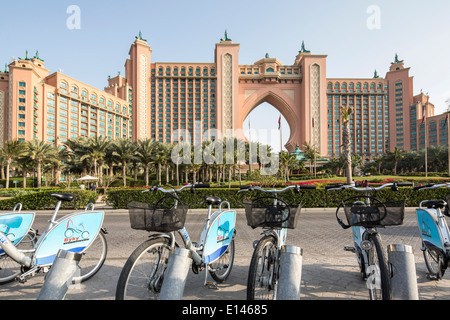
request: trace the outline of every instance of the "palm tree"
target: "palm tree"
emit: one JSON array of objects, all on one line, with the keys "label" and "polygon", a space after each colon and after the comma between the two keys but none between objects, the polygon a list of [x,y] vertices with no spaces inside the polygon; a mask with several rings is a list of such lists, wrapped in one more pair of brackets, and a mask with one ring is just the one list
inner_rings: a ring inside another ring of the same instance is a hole
[{"label": "palm tree", "polygon": [[340,112],[342,123],[342,137],[343,143],[342,145],[343,149],[343,153],[345,161],[345,165],[347,178],[347,184],[353,184],[352,171],[351,146],[350,131],[349,124],[350,116],[353,112],[351,107],[341,106],[340,108]]},{"label": "palm tree", "polygon": [[315,148],[309,143],[305,141],[302,145],[302,146],[305,156],[306,159],[309,160],[310,166],[310,173],[312,173],[313,165],[314,165],[319,154]]},{"label": "palm tree", "polygon": [[0,153],[3,158],[5,159],[6,163],[6,188],[10,188],[9,187],[10,166],[13,160],[17,160],[22,156],[24,155],[26,151],[26,144],[17,140],[13,140],[11,141],[6,141],[4,147],[0,149]]},{"label": "palm tree", "polygon": [[139,140],[137,142],[136,157],[144,166],[145,185],[149,187],[149,173],[150,165],[155,162],[154,161],[154,156],[157,148],[157,144],[154,140],[146,138],[147,139]]},{"label": "palm tree", "polygon": [[289,181],[289,174],[290,168],[291,168],[295,165],[297,161],[295,155],[289,153],[285,151],[282,151],[279,159],[280,163],[280,169],[285,183]]},{"label": "palm tree", "polygon": [[27,154],[30,159],[35,163],[37,174],[37,187],[40,188],[41,186],[41,170],[42,164],[50,158],[56,156],[56,150],[53,145],[47,143],[39,140],[32,140],[28,142],[27,149]]},{"label": "palm tree", "polygon": [[[88,157],[93,161],[94,165],[94,173],[99,179],[100,186],[102,184],[103,166],[104,159],[106,155],[108,149],[111,143],[108,139],[103,137],[96,136],[90,138],[87,142],[87,147],[86,154],[81,158]],[[97,168],[97,163],[98,165],[98,171]]]},{"label": "palm tree", "polygon": [[87,138],[83,137],[80,137],[76,139],[71,139],[67,140],[64,144],[70,150],[72,159],[73,160],[73,164],[79,167],[81,161],[81,168],[83,175],[87,175],[87,170],[89,163],[90,157],[86,156],[89,152],[89,142]]},{"label": "palm tree", "polygon": [[388,151],[387,155],[387,159],[388,159],[394,162],[394,175],[398,174],[397,173],[397,166],[399,161],[403,159],[406,153],[405,151],[396,147],[395,147],[393,151]]},{"label": "palm tree", "polygon": [[126,139],[120,139],[115,141],[115,150],[113,151],[113,155],[115,156],[122,165],[123,186],[125,187],[126,185],[126,173],[127,163],[134,160],[136,157],[136,145],[130,141],[131,140],[124,138]]}]

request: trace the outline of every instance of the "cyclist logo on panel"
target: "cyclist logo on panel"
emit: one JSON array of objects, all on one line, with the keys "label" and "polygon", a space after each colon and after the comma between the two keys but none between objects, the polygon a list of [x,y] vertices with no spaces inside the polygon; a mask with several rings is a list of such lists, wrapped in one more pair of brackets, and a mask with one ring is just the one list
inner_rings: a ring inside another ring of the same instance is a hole
[{"label": "cyclist logo on panel", "polygon": [[76,242],[85,241],[89,240],[89,232],[85,230],[83,223],[81,223],[77,226],[73,226],[73,222],[70,218],[67,223],[67,227],[64,236],[65,234],[64,244],[67,244]]},{"label": "cyclist logo on panel", "polygon": [[5,235],[10,241],[14,241],[16,237],[14,233],[10,232],[11,229],[17,228],[21,225],[23,218],[19,216],[14,216],[16,217],[7,217],[3,219],[2,220],[0,224],[0,231],[5,234]]},{"label": "cyclist logo on panel", "polygon": [[229,239],[230,229],[230,225],[228,220],[224,223],[221,226],[220,221],[220,217],[218,220],[217,239],[217,243],[225,241]]},{"label": "cyclist logo on panel", "polygon": [[422,215],[422,235],[429,237],[431,237],[431,230],[427,223],[425,215]]}]

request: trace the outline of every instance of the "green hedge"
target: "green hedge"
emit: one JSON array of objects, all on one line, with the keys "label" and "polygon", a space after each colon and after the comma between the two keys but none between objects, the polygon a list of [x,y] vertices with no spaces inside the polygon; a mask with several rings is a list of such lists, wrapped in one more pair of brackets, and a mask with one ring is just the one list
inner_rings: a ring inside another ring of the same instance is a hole
[{"label": "green hedge", "polygon": [[89,203],[95,203],[98,196],[96,192],[81,190],[52,189],[54,190],[48,190],[21,195],[8,199],[0,200],[0,210],[10,210],[18,203],[22,203],[22,210],[39,210],[54,209],[57,203],[57,200],[49,195],[51,193],[69,193],[74,195],[74,199],[69,202],[62,201],[61,209],[82,209]]},{"label": "green hedge", "polygon": [[[350,197],[363,195],[364,193],[351,190],[343,190],[327,191],[323,189],[301,191],[299,195],[290,190],[279,195],[287,202],[293,204],[297,204],[301,202],[304,208],[321,208],[319,207],[332,208],[337,207],[342,201]],[[194,194],[187,190],[179,193],[180,200],[184,203],[189,204],[191,209],[198,208],[208,208],[204,201],[205,196],[218,196],[224,201],[228,201],[232,208],[242,208],[244,199],[255,196],[268,195],[257,191],[239,193],[237,188],[232,189],[224,188],[223,189],[215,188],[213,189],[197,189]],[[417,207],[422,200],[445,199],[450,190],[443,188],[433,190],[415,191],[411,188],[400,188],[399,191],[393,191],[388,188],[376,192],[372,195],[384,202],[389,201],[395,201],[407,199],[406,206],[411,207]],[[163,195],[161,192],[152,192],[142,193],[142,190],[119,189],[107,190],[107,195],[106,202],[116,208],[127,208],[127,204],[132,201],[138,201],[142,202],[153,203]]]}]

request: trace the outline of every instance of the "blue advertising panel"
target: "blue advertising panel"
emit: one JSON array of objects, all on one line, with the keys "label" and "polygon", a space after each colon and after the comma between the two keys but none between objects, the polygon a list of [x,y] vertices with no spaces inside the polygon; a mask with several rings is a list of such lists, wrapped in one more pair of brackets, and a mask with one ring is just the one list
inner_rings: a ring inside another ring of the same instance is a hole
[{"label": "blue advertising panel", "polygon": [[225,211],[218,215],[213,221],[210,226],[205,242],[203,254],[203,263],[211,263],[218,259],[227,249],[231,242],[233,235],[235,227],[236,219],[236,211]]},{"label": "blue advertising panel", "polygon": [[[35,217],[35,213],[29,212],[23,212],[21,213],[10,213],[0,214],[0,231],[16,246],[24,237],[30,229],[33,223]],[[0,255],[4,251],[0,249]]]},{"label": "blue advertising panel", "polygon": [[35,257],[36,261],[35,262],[36,265],[45,265],[53,263],[57,253],[61,249],[72,252],[80,253],[87,249],[92,242],[96,237],[102,225],[104,216],[104,212],[97,212],[90,211],[77,213],[64,217],[50,230],[39,239],[39,243]]},{"label": "blue advertising panel", "polygon": [[418,220],[418,224],[422,239],[425,245],[430,246],[436,247],[442,249],[442,245],[441,236],[439,231],[436,225],[435,219],[428,213],[424,210],[418,209],[416,211]]}]

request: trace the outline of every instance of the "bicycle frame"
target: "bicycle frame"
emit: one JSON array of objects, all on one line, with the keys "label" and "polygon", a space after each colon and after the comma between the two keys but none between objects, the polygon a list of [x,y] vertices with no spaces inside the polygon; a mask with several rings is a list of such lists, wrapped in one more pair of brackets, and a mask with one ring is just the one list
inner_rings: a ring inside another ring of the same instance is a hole
[{"label": "bicycle frame", "polygon": [[[84,211],[73,213],[62,217],[56,220],[62,201],[59,199],[46,230],[42,234],[37,241],[33,249],[27,250],[20,250],[15,247],[20,241],[16,243],[8,243],[8,237],[0,231],[0,248],[11,258],[21,265],[27,268],[27,271],[18,276],[20,281],[25,281],[26,276],[33,275],[40,270],[48,271],[48,267],[52,265],[57,254],[62,249],[73,252],[82,253],[87,250],[102,229],[104,215],[104,211],[94,211],[94,204],[88,204]],[[83,232],[79,234],[68,237],[67,230],[69,230],[69,226],[83,227]],[[31,229],[31,224],[29,220],[22,230],[28,230],[23,234],[22,239]],[[13,211],[12,216],[22,216],[27,213],[14,213]],[[26,256],[25,253],[32,253],[31,257]],[[92,205],[91,211],[87,210]],[[33,216],[33,222],[35,213],[31,213]],[[2,218],[7,215],[1,215]]]},{"label": "bicycle frame", "polygon": [[[235,236],[236,215],[236,211],[230,209],[230,204],[225,200],[220,203],[219,209],[212,214],[212,204],[209,205],[207,218],[203,227],[201,235],[198,243],[192,242],[188,232],[185,227],[177,231],[183,241],[184,247],[191,252],[193,261],[196,267],[205,267],[206,271],[211,270],[210,265],[222,256],[227,250]],[[154,188],[145,191],[161,191],[165,193],[172,193],[178,200],[177,193],[187,188],[199,187],[200,186],[186,185],[177,190],[173,189],[167,190],[160,188]],[[167,237],[170,239],[171,251],[173,251],[176,244],[175,236],[174,232],[154,235],[153,237]],[[206,272],[204,285],[208,284],[207,277],[209,272]],[[222,209],[222,204],[227,204],[229,209]]]}]

